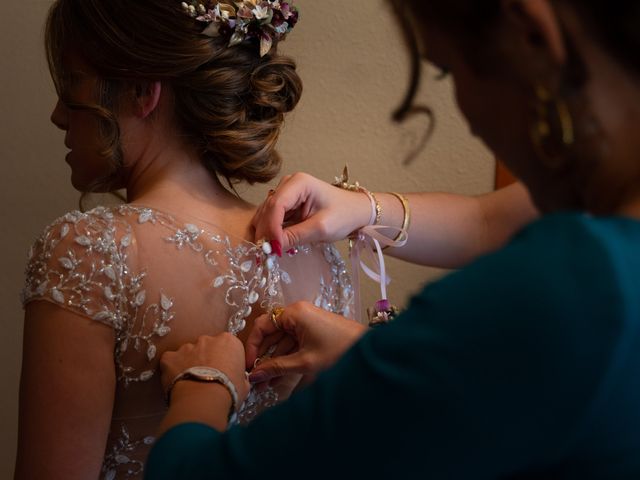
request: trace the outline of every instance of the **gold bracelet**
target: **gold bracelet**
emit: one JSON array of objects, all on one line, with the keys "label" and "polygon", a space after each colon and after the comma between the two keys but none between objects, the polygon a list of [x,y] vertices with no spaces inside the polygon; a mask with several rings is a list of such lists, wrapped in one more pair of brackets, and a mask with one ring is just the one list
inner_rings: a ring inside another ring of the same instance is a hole
[{"label": "gold bracelet", "polygon": [[[404,214],[403,222],[401,228],[401,232],[392,240],[395,242],[402,236],[404,232],[408,233],[408,230],[410,226],[411,216],[411,211],[408,200],[405,196],[395,192],[387,192],[391,195],[395,196],[401,203],[403,208]],[[383,251],[390,247],[388,244],[387,246],[383,247]]]}]

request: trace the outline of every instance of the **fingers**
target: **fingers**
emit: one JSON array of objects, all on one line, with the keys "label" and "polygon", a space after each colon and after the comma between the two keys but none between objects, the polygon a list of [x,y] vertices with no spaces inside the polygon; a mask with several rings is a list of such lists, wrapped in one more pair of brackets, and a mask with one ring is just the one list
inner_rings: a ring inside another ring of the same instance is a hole
[{"label": "fingers", "polygon": [[[265,340],[261,348],[261,352],[250,371],[254,371],[263,363],[273,358],[293,354],[297,349],[297,343],[291,336],[282,333],[272,335]],[[286,385],[287,383],[292,381],[292,376],[288,375],[284,377],[276,377],[272,382],[263,382],[255,384],[256,391],[260,392],[268,387],[278,388],[282,385]],[[297,384],[297,381],[293,383]]]},{"label": "fingers", "polygon": [[281,333],[270,319],[270,314],[265,314],[256,318],[253,326],[245,345],[245,360],[247,369],[251,369],[260,354],[261,348],[265,339],[272,335]]},{"label": "fingers", "polygon": [[[269,195],[257,211],[252,221],[255,231],[256,240],[265,239],[279,241],[284,252],[297,245],[320,240],[315,229],[318,224],[314,221],[314,197],[315,193],[313,185],[320,181],[306,174],[299,173],[283,178],[273,193]],[[283,228],[283,224],[296,221],[296,225]]]},{"label": "fingers", "polygon": [[282,186],[291,179],[294,175],[290,174],[283,176],[278,183],[276,189],[281,187]]},{"label": "fingers", "polygon": [[283,204],[277,196],[279,194],[276,192],[267,199],[262,205],[258,212],[256,212],[254,227],[255,227],[255,237],[256,241],[262,240],[275,241],[279,242],[286,252],[291,247],[286,244],[286,240],[283,233],[283,223],[288,210],[296,207]]},{"label": "fingers", "polygon": [[259,351],[258,362],[265,357],[269,358],[279,356],[290,354],[297,346],[297,342],[289,335],[283,332],[281,332],[270,336],[264,340]]},{"label": "fingers", "polygon": [[258,354],[259,358],[266,356],[264,355],[272,356],[277,348],[278,344],[282,341],[286,334],[280,331],[265,338],[260,346]]},{"label": "fingers", "polygon": [[277,357],[291,354],[298,348],[298,344],[292,336],[288,335],[284,335],[280,341],[276,344],[276,348],[271,355],[271,357]]},{"label": "fingers", "polygon": [[281,377],[290,374],[310,374],[315,372],[314,363],[309,357],[307,353],[300,351],[296,351],[290,355],[271,358],[260,363],[249,375],[249,382],[255,384],[269,381],[275,378]]},{"label": "fingers", "polygon": [[292,337],[283,332],[279,332],[265,338],[260,346],[255,360],[252,365],[246,365],[247,370],[251,370],[264,360],[272,357],[286,355],[292,353],[298,345]]},{"label": "fingers", "polygon": [[264,240],[266,239],[270,241],[276,240],[282,245],[283,236],[282,231],[282,226],[285,220],[288,210],[285,205],[279,204],[275,204],[273,197],[278,194],[278,189],[280,189],[291,179],[292,175],[285,175],[279,182],[276,188],[269,191],[269,194],[263,203],[258,208],[252,219],[251,224],[255,230],[255,241]]},{"label": "fingers", "polygon": [[[276,342],[270,342],[266,339],[276,334],[286,334],[290,337],[293,344],[299,344],[300,337],[303,333],[306,327],[307,322],[312,321],[317,316],[318,312],[322,312],[321,316],[327,315],[327,312],[318,308],[307,302],[300,301],[287,306],[278,316],[278,326],[271,318],[271,313],[261,315],[255,319],[245,345],[245,354],[246,368],[251,369],[259,355],[267,350],[269,346]],[[282,348],[285,349],[287,344],[286,342]]]},{"label": "fingers", "polygon": [[301,245],[320,242],[324,242],[336,240],[328,237],[326,226],[324,220],[324,215],[320,214],[316,214],[315,216],[303,215],[301,221],[285,228],[282,232],[283,244],[284,252],[297,245]]}]

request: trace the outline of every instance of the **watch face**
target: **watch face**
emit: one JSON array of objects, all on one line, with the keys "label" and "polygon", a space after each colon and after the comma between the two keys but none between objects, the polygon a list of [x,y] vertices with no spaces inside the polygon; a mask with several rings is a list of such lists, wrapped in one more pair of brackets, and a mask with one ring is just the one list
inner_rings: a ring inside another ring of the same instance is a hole
[{"label": "watch face", "polygon": [[189,369],[189,372],[194,375],[204,377],[211,377],[213,373],[212,369],[205,367],[194,367]]}]

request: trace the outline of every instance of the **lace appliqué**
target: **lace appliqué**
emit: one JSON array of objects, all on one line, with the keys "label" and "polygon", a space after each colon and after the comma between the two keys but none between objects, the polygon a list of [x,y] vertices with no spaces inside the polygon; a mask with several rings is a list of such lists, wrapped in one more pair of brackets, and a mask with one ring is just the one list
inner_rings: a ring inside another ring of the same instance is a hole
[{"label": "lace appliqu\u00e9", "polygon": [[[174,318],[172,312],[173,300],[162,293],[157,303],[148,302],[143,283],[146,274],[131,272],[127,263],[127,251],[132,241],[132,229],[128,223],[116,217],[111,210],[100,207],[87,213],[71,212],[54,222],[38,240],[32,249],[26,273],[26,283],[22,295],[23,304],[35,298],[50,298],[56,303],[112,327],[116,333],[115,359],[118,380],[123,382],[126,387],[130,382],[147,381],[154,375],[154,369],[139,371],[123,363],[122,357],[130,347],[145,354],[149,361],[156,357],[156,348],[152,340],[156,336],[163,336],[170,332],[169,322]],[[56,260],[52,259],[54,252],[60,255]]]},{"label": "lace appliqu\u00e9", "polygon": [[[193,224],[177,226],[174,219],[167,215],[147,209],[138,210],[131,206],[124,206],[120,208],[138,213],[138,222],[143,223],[149,222],[161,224],[173,230],[173,234],[165,238],[167,242],[175,244],[177,249],[188,248],[203,255],[204,262],[211,266],[220,267],[218,259],[224,258],[227,264],[223,274],[217,276],[212,282],[212,288],[226,288],[224,299],[233,312],[228,320],[227,331],[236,335],[246,327],[246,319],[252,314],[254,306],[262,297],[260,304],[261,310],[268,311],[277,305],[282,305],[283,299],[280,283],[291,284],[290,274],[280,268],[277,258],[273,255],[266,255],[261,247],[245,242],[233,246],[229,238],[211,234]],[[261,392],[251,391],[232,423],[247,424],[261,411],[276,404],[278,400],[278,394],[269,388]],[[205,249],[205,243],[212,246]],[[311,252],[307,246],[305,253]]]},{"label": "lace appliqu\u00e9", "polygon": [[[137,214],[139,223],[157,223],[169,229],[172,233],[164,239],[175,245],[178,250],[186,248],[202,254],[205,264],[223,270],[224,273],[215,277],[211,283],[214,288],[226,287],[225,302],[231,309],[232,313],[227,324],[227,331],[237,334],[245,328],[247,319],[252,313],[255,304],[262,298],[260,305],[265,311],[282,302],[282,295],[279,285],[280,281],[290,283],[290,276],[281,269],[275,257],[265,255],[261,248],[247,242],[241,242],[233,246],[230,237],[212,234],[193,224],[178,225],[175,219],[169,215],[146,208],[125,205],[119,208],[121,214],[132,213]],[[227,264],[222,267],[219,263],[219,259],[225,259]]]},{"label": "lace appliqu\u00e9", "polygon": [[114,480],[119,473],[124,475],[127,478],[141,475],[145,464],[142,461],[131,459],[130,455],[143,446],[150,446],[155,442],[155,438],[151,436],[147,436],[140,440],[132,441],[128,429],[122,423],[119,437],[105,456],[101,470],[103,480]]},{"label": "lace appliqu\u00e9", "polygon": [[238,413],[230,422],[230,426],[237,424],[242,425],[246,425],[252,421],[259,413],[268,408],[275,406],[278,401],[278,395],[276,391],[270,387],[268,387],[264,390],[258,393],[255,389],[251,389],[245,401],[240,408]]},{"label": "lace appliqu\u00e9", "polygon": [[320,291],[314,302],[315,306],[331,312],[339,314],[349,318],[353,317],[353,311],[354,293],[352,284],[350,274],[345,263],[336,247],[331,244],[323,244],[323,254],[325,259],[330,266],[331,272],[331,278],[329,284],[322,277],[320,280]]},{"label": "lace appliqu\u00e9", "polygon": [[[229,237],[211,233],[191,223],[179,223],[169,215],[149,208],[131,205],[109,208],[99,207],[87,213],[71,212],[54,222],[34,244],[26,272],[26,283],[22,295],[23,304],[40,297],[113,327],[116,337],[114,356],[118,382],[126,387],[135,382],[146,382],[154,376],[155,371],[151,366],[135,368],[123,362],[124,353],[134,350],[149,362],[157,357],[155,339],[169,335],[174,317],[174,297],[162,292],[153,301],[145,288],[146,271],[133,271],[128,264],[128,255],[134,239],[132,225],[149,223],[166,229],[162,238],[178,250],[190,250],[202,256],[204,266],[212,267],[211,288],[223,290],[225,302],[230,312],[227,324],[227,331],[237,334],[245,328],[247,319],[258,305],[265,311],[284,303],[281,285],[291,283],[290,275],[280,267],[277,257],[265,254],[259,246],[240,241],[234,246]],[[125,424],[121,425],[116,439],[113,435],[102,469],[103,478],[138,478],[144,466],[137,455],[155,441],[150,435],[133,440]],[[320,278],[320,291],[314,303],[327,310],[350,317],[353,295],[348,271],[337,250],[331,245],[322,245],[324,257],[330,266],[330,279]],[[268,389],[259,393],[252,391],[235,420],[244,425],[266,408],[278,402],[277,392]],[[300,247],[298,251],[308,255],[310,247]],[[219,315],[219,310],[211,314]]]},{"label": "lace appliqu\u00e9", "polygon": [[282,293],[279,287],[279,282],[284,275],[288,278],[288,274],[282,272],[276,259],[272,256],[266,256],[260,247],[243,245],[232,247],[227,237],[220,245],[222,251],[215,251],[217,255],[221,254],[228,259],[228,267],[225,273],[215,278],[212,284],[214,288],[226,288],[225,299],[226,304],[231,307],[234,312],[229,319],[227,329],[230,333],[237,334],[245,328],[247,319],[253,311],[253,305],[261,299],[260,306],[263,310],[270,310],[274,305],[283,303]]}]

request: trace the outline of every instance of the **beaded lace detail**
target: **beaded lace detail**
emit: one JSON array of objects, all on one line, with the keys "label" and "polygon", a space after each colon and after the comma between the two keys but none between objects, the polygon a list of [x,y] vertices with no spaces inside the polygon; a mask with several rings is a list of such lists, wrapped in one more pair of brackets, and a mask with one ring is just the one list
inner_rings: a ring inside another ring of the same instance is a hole
[{"label": "beaded lace detail", "polygon": [[151,446],[155,441],[154,436],[147,436],[139,440],[132,441],[128,430],[125,424],[121,424],[119,435],[115,442],[111,445],[111,449],[107,453],[103,462],[102,471],[104,480],[114,480],[120,468],[125,478],[133,478],[142,474],[144,465],[143,461],[129,458],[128,454],[135,451],[142,446]]},{"label": "beaded lace detail", "polygon": [[[266,311],[274,306],[302,299],[306,299],[327,310],[349,316],[352,312],[353,292],[345,263],[333,245],[299,247],[300,255],[287,261],[292,265],[316,253],[323,258],[325,274],[319,273],[311,292],[305,297],[295,298],[295,292],[287,296],[283,291],[296,290],[299,280],[284,269],[276,257],[265,255],[257,245],[230,237],[221,229],[199,221],[183,222],[164,212],[134,204],[109,208],[99,207],[87,213],[71,212],[51,223],[31,249],[22,298],[24,304],[36,300],[48,301],[73,312],[110,326],[115,332],[114,361],[119,388],[129,390],[137,385],[141,387],[152,381],[160,383],[156,373],[159,354],[179,322],[189,321],[178,313],[189,305],[189,296],[197,295],[192,291],[182,291],[182,284],[189,285],[191,273],[205,279],[200,296],[211,296],[215,305],[202,315],[211,315],[211,324],[225,314],[219,329],[237,334],[245,328],[247,320],[255,310]],[[103,478],[140,478],[146,453],[153,442],[152,431],[141,432],[132,426],[136,420],[122,417],[112,423],[112,430],[103,466]],[[162,284],[152,266],[156,256],[144,257],[151,241],[151,251],[191,268],[176,275],[185,277]],[[240,414],[240,421],[248,421],[260,410],[278,400],[274,391],[251,397]]]}]

